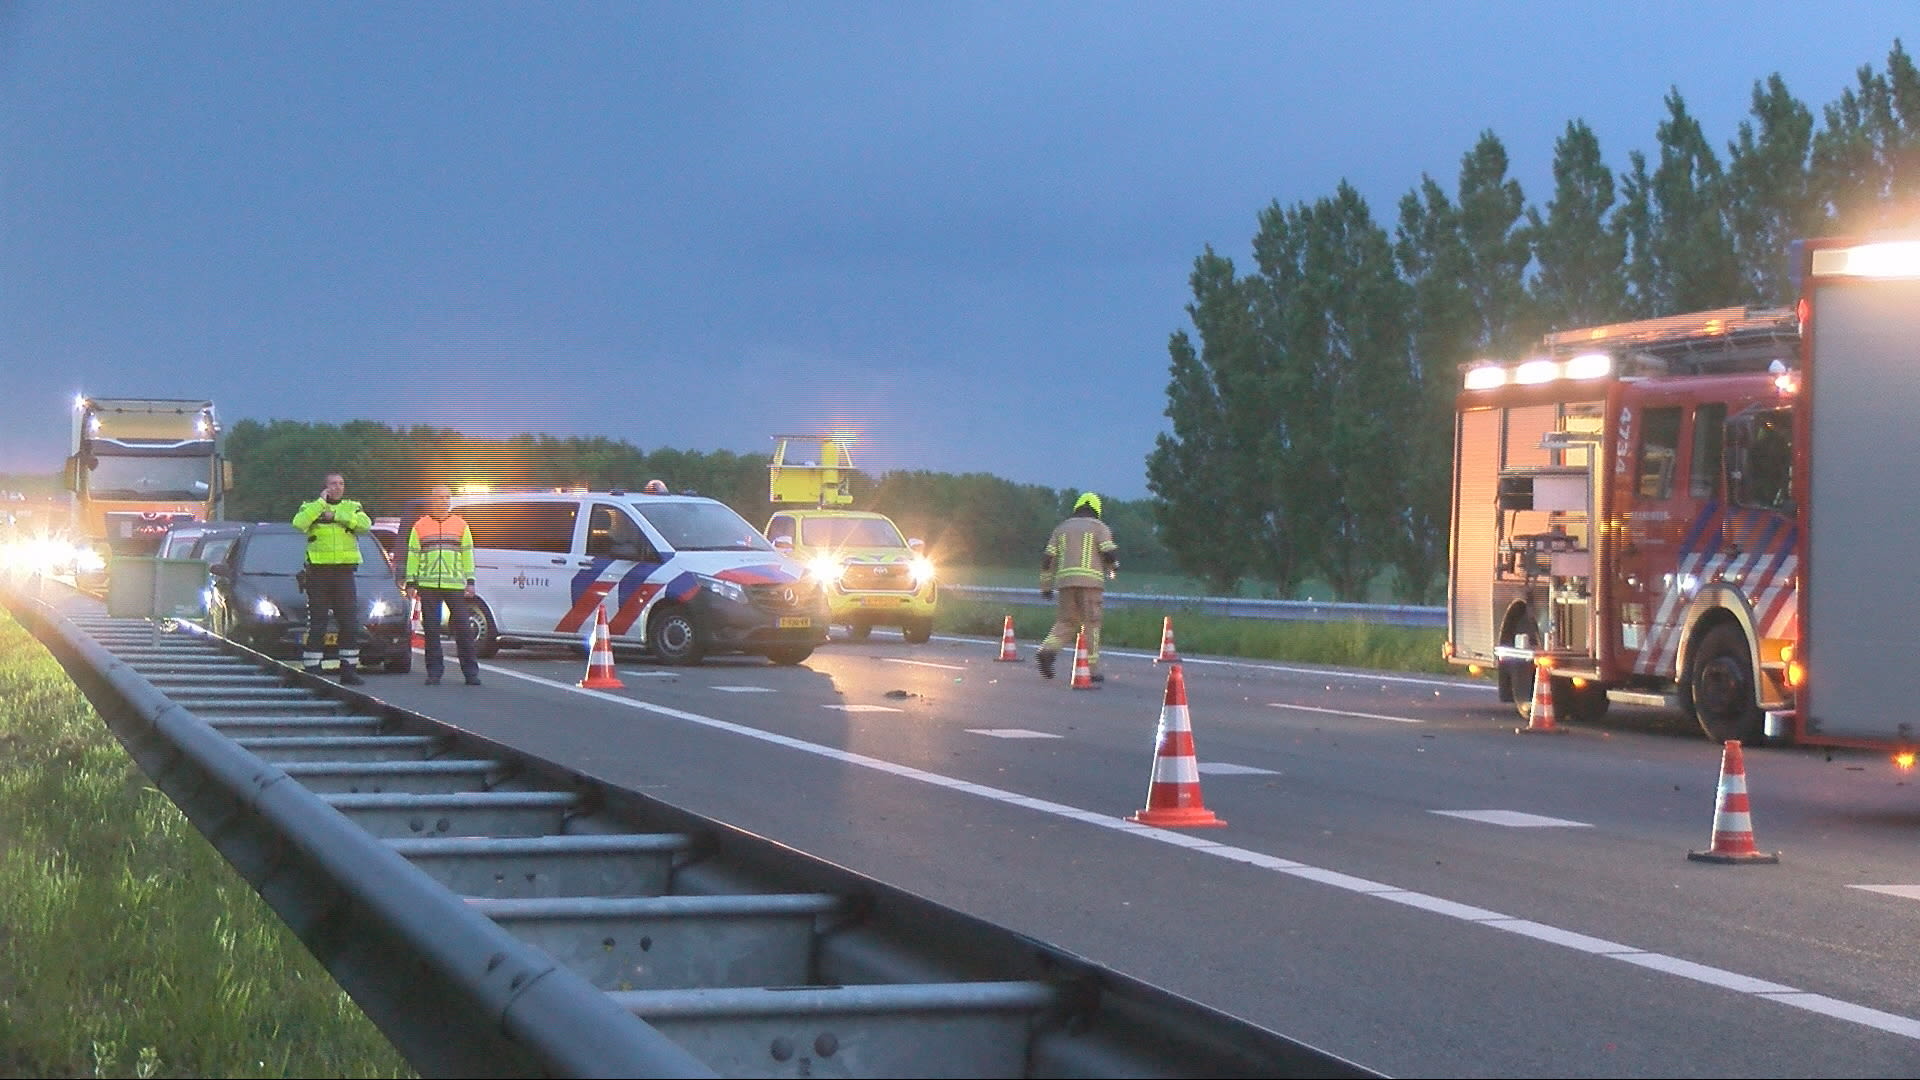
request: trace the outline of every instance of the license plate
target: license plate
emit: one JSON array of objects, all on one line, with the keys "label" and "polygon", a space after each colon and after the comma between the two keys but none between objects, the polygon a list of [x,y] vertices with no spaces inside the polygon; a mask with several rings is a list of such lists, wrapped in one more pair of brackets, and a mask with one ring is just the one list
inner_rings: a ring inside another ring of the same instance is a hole
[{"label": "license plate", "polygon": [[785,616],[778,619],[778,628],[809,628],[811,624],[811,617],[799,616]]},{"label": "license plate", "polygon": [[328,646],[332,646],[337,645],[337,632],[329,632],[324,634],[323,639],[323,645]]}]

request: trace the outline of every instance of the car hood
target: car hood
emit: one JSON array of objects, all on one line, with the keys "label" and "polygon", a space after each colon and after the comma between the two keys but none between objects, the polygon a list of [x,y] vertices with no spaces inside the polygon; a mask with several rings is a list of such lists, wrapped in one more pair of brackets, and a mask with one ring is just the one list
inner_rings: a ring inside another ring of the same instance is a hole
[{"label": "car hood", "polygon": [[673,568],[682,572],[707,575],[743,585],[766,584],[790,584],[798,581],[806,575],[804,564],[771,551],[682,551],[675,554],[672,560]]}]

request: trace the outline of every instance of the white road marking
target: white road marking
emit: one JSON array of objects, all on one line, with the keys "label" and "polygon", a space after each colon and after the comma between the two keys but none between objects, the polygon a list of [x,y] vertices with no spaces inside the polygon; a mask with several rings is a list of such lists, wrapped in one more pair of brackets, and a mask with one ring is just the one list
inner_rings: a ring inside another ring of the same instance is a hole
[{"label": "white road marking", "polygon": [[1555,827],[1569,827],[1582,828],[1591,826],[1586,823],[1508,810],[1435,810],[1430,813],[1503,826],[1522,828]]},{"label": "white road marking", "polygon": [[964,671],[968,669],[962,665],[953,665],[936,663],[927,661],[899,658],[883,658],[883,662],[902,664],[934,668],[945,670]]},{"label": "white road marking", "polygon": [[617,674],[624,677],[647,678],[678,678],[678,673],[669,671],[651,670],[624,670],[616,668]]},{"label": "white road marking", "polygon": [[857,713],[868,713],[879,712],[898,713],[904,711],[897,708],[866,704],[828,704],[822,707],[835,710]]},{"label": "white road marking", "polygon": [[716,691],[732,693],[772,693],[776,692],[773,688],[756,686],[715,685],[709,688]]},{"label": "white road marking", "polygon": [[[1471,924],[1634,965],[1877,1030],[1920,1041],[1920,1020],[1867,1007],[1733,972],[1363,878],[1225,844],[1200,836],[1141,825],[1122,818],[1050,801],[720,719],[486,664],[489,671],[609,703],[676,719],[898,777],[1106,829],[1201,854],[1247,864],[1365,896],[1398,903]],[[888,710],[880,706],[827,706],[852,710]]]},{"label": "white road marking", "polygon": [[1015,728],[1010,729],[964,729],[969,733],[977,734],[1000,738],[1019,739],[1037,738],[1042,739],[1054,739],[1063,738],[1060,735]]},{"label": "white road marking", "polygon": [[1279,775],[1278,771],[1261,768],[1228,763],[1212,762],[1200,762],[1197,767],[1199,772],[1203,774],[1232,775]]},{"label": "white road marking", "polygon": [[1906,899],[1920,899],[1920,885],[1868,885],[1860,884],[1848,886],[1860,890],[1880,893]]},{"label": "white road marking", "polygon": [[1269,707],[1359,718],[1383,720],[1401,723],[1415,724],[1424,723],[1422,719],[1357,712],[1309,706],[1283,702],[1268,702]]}]

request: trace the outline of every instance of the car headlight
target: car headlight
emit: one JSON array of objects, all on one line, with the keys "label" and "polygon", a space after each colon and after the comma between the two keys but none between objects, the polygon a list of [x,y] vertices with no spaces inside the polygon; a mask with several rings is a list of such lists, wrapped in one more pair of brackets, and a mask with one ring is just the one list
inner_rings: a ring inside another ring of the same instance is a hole
[{"label": "car headlight", "polygon": [[747,602],[746,591],[738,584],[718,578],[703,576],[699,579],[703,587],[721,597],[743,604]]},{"label": "car headlight", "polygon": [[395,613],[395,609],[386,599],[376,599],[370,604],[369,613],[369,619],[380,619]]},{"label": "car headlight", "polygon": [[98,551],[90,547],[78,547],[74,553],[73,562],[76,569],[82,572],[96,572],[106,569],[106,560]]},{"label": "car headlight", "polygon": [[274,601],[267,597],[258,598],[254,606],[254,612],[260,618],[270,620],[279,620],[282,616],[282,611]]},{"label": "car headlight", "polygon": [[916,586],[925,584],[935,579],[935,567],[931,560],[923,556],[915,556],[910,560],[908,565],[910,575]]},{"label": "car headlight", "polygon": [[836,584],[845,573],[845,566],[830,556],[821,555],[814,558],[807,565],[808,571],[817,580],[825,584]]}]

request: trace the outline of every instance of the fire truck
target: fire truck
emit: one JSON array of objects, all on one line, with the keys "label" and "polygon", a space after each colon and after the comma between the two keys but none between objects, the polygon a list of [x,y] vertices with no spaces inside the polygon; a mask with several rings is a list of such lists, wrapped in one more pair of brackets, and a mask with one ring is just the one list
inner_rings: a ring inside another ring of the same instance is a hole
[{"label": "fire truck", "polygon": [[1901,674],[1913,661],[1920,604],[1920,528],[1911,520],[1920,502],[1920,242],[1835,239],[1795,245],[1801,297],[1792,309],[1729,308],[1552,333],[1525,359],[1467,364],[1456,406],[1446,654],[1453,663],[1496,674],[1500,698],[1530,717],[1536,666],[1547,670],[1556,710],[1574,719],[1598,719],[1611,701],[1683,709],[1711,739],[1887,750],[1909,767],[1920,738]]}]

